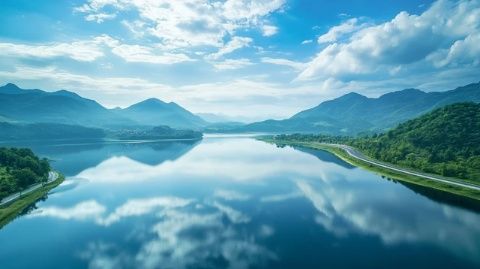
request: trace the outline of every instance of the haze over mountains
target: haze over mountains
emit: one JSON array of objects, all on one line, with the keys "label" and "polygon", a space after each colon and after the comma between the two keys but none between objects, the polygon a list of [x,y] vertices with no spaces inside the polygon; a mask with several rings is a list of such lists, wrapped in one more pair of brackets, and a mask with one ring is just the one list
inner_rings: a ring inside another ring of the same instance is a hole
[{"label": "haze over mountains", "polygon": [[18,123],[57,123],[79,125],[91,127],[117,127],[143,125],[148,126],[152,126],[167,125],[174,128],[197,129],[208,124],[204,120],[178,105],[174,103],[166,103],[157,99],[149,99],[124,109],[107,109],[95,101],[81,97],[74,93],[67,91],[47,92],[35,89],[33,90],[27,90],[21,89],[13,84],[8,84],[0,88],[0,116],[3,120]]},{"label": "haze over mountains", "polygon": [[151,98],[138,103],[124,109],[116,109],[115,112],[119,115],[142,125],[156,126],[165,125],[175,128],[197,129],[206,126],[208,123],[201,118],[173,102],[167,103],[155,98]]},{"label": "haze over mountains", "polygon": [[8,84],[0,88],[0,121],[4,122],[25,124],[38,123],[68,124],[102,128],[131,128],[141,126],[149,127],[164,126],[180,129],[202,130],[213,132],[232,132],[321,133],[339,135],[354,135],[362,133],[384,132],[400,123],[418,116],[439,107],[458,102],[480,102],[480,83],[473,83],[453,90],[442,92],[425,92],[415,89],[409,89],[388,93],[377,98],[370,98],[353,92],[332,100],[326,101],[313,108],[302,111],[285,120],[269,120],[248,124],[225,122],[209,122],[173,102],[167,103],[157,99],[148,99],[126,108],[107,109],[95,101],[87,99],[69,91],[46,92],[38,89],[30,90],[21,89],[13,84]]},{"label": "haze over mountains", "polygon": [[290,133],[295,132],[304,132],[334,134],[353,135],[364,132],[382,132],[395,126],[400,123],[418,116],[439,107],[458,102],[480,102],[480,83],[473,83],[453,90],[442,92],[425,92],[415,89],[409,89],[388,93],[377,98],[369,98],[353,92],[330,101],[326,101],[315,107],[298,113],[288,119],[282,120],[270,120],[249,124],[237,129],[237,131]]}]

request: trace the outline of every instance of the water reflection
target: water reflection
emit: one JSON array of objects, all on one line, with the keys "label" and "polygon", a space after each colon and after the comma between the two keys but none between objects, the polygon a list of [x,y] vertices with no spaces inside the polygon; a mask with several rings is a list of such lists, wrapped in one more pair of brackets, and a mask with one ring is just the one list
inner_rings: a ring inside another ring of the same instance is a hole
[{"label": "water reflection", "polygon": [[[107,213],[107,207],[95,201],[83,201],[69,208],[47,207],[38,209],[27,217],[31,218],[48,217],[66,220],[86,221],[90,220],[98,226],[109,226],[124,221],[129,218],[139,218],[146,215],[153,215],[154,219],[149,226],[136,230],[130,240],[142,242],[136,252],[127,252],[119,246],[112,242],[93,241],[88,243],[86,249],[81,252],[81,258],[86,260],[91,268],[189,268],[193,265],[197,268],[209,268],[213,267],[228,268],[249,268],[253,265],[260,265],[277,258],[275,254],[257,243],[255,238],[257,234],[252,234],[245,238],[244,234],[236,229],[236,225],[249,223],[251,219],[248,215],[218,201],[208,202],[189,200],[177,197],[155,197],[146,199],[132,199]],[[273,234],[273,228],[266,225],[262,225],[258,227],[258,236],[268,237]]]},{"label": "water reflection", "polygon": [[331,162],[348,169],[352,169],[356,167],[352,165],[347,162],[346,162],[341,159],[330,153],[325,151],[312,149],[303,147],[292,147],[295,149],[299,151],[307,153],[316,157],[322,161],[325,162]]},{"label": "water reflection", "polygon": [[[280,148],[248,138],[207,138],[199,144],[163,144],[158,147],[140,144],[134,146],[108,145],[77,152],[70,152],[67,158],[80,159],[91,156],[103,156],[86,168],[80,160],[77,173],[27,215],[18,219],[0,231],[0,260],[3,268],[314,268],[368,268],[441,267],[474,268],[480,265],[480,217],[478,212],[458,207],[420,195],[401,184],[386,180],[367,171],[351,167],[327,153],[298,151],[292,148]],[[12,258],[31,248],[38,248],[29,259],[19,261]],[[53,155],[67,157],[66,153],[48,152]],[[55,254],[47,249],[56,249]]]},{"label": "water reflection", "polygon": [[305,196],[314,206],[318,212],[315,220],[326,229],[339,236],[344,236],[349,233],[372,234],[378,236],[385,244],[390,245],[405,242],[426,243],[446,248],[457,255],[473,259],[476,263],[480,263],[480,230],[478,214],[472,212],[461,210],[445,205],[439,205],[414,195],[401,195],[383,190],[378,190],[373,194],[371,189],[350,188],[349,185],[332,185],[315,183],[318,187],[314,188],[312,183],[300,181],[296,183]]},{"label": "water reflection", "polygon": [[182,140],[184,141],[163,141],[139,143],[131,142],[110,142],[88,141],[79,141],[59,142],[54,144],[38,143],[21,143],[9,144],[5,146],[26,147],[30,148],[37,154],[49,158],[52,162],[53,166],[67,176],[74,176],[86,169],[97,165],[106,160],[115,156],[125,156],[135,161],[150,165],[158,165],[166,161],[174,161],[189,151],[199,143],[199,141]]}]

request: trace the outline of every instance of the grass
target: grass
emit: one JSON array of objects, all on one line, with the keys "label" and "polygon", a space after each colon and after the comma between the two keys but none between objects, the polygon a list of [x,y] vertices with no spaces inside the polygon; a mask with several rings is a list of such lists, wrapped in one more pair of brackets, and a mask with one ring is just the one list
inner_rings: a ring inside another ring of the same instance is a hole
[{"label": "grass", "polygon": [[50,190],[56,187],[64,181],[64,176],[60,175],[58,179],[55,181],[45,185],[34,191],[26,195],[3,207],[0,207],[0,229],[14,219],[26,209],[30,206],[34,204],[41,199],[45,197]]},{"label": "grass", "polygon": [[478,191],[458,186],[440,182],[398,172],[385,168],[374,165],[352,157],[341,149],[323,144],[314,142],[306,142],[283,140],[277,140],[265,137],[260,137],[259,140],[281,146],[297,146],[321,150],[327,151],[332,153],[343,160],[351,164],[368,170],[380,175],[400,181],[406,182],[457,195],[470,198],[475,200],[480,201],[480,191]]}]

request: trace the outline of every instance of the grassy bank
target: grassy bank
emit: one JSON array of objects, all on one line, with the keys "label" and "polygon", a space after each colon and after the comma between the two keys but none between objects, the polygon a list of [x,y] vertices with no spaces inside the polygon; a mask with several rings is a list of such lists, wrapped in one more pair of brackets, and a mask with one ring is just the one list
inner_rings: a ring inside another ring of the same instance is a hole
[{"label": "grassy bank", "polygon": [[426,187],[473,199],[480,201],[480,192],[475,190],[465,188],[458,186],[431,180],[424,178],[406,174],[370,164],[352,157],[341,149],[316,142],[301,142],[285,140],[277,140],[265,137],[260,137],[259,140],[281,146],[295,146],[323,150],[330,152],[345,161],[351,164],[371,171],[383,176],[397,180],[407,182]]},{"label": "grassy bank", "polygon": [[45,185],[30,193],[5,206],[0,208],[0,229],[14,219],[20,214],[27,208],[39,200],[46,196],[49,191],[56,187],[63,182],[65,176],[60,175],[58,179],[55,181]]}]

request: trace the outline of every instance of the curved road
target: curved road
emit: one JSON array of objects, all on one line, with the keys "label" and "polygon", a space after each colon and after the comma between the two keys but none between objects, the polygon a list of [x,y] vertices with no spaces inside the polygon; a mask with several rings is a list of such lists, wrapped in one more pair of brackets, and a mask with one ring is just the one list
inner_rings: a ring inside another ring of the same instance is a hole
[{"label": "curved road", "polygon": [[49,173],[48,181],[45,183],[39,183],[31,186],[27,189],[20,192],[18,192],[7,197],[2,200],[0,200],[0,206],[10,203],[24,195],[28,194],[36,190],[45,184],[51,183],[52,182],[58,179],[59,175],[57,172],[51,171]]},{"label": "curved road", "polygon": [[387,164],[372,160],[353,148],[349,146],[340,144],[325,144],[327,145],[337,147],[343,149],[349,156],[367,163],[398,172],[419,177],[439,182],[445,183],[462,187],[474,190],[480,191],[480,186],[472,183],[463,182],[457,181],[453,179],[442,178],[417,172],[410,171]]}]

